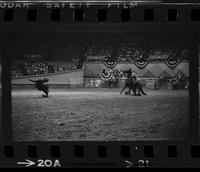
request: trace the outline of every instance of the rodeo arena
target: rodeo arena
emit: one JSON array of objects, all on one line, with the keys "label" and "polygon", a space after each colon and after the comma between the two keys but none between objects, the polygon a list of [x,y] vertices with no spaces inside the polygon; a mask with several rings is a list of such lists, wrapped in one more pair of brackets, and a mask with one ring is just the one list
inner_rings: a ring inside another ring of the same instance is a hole
[{"label": "rodeo arena", "polygon": [[14,140],[19,141],[109,141],[162,140],[173,140],[186,139],[189,125],[189,65],[188,60],[189,50],[179,40],[168,41],[169,38],[150,37],[125,33],[121,34],[114,33],[76,34],[74,37],[73,33],[64,37],[54,36],[47,39],[40,38],[36,39],[37,43],[33,43],[35,38],[25,37],[25,39],[29,39],[30,45],[27,44],[27,40],[20,44],[24,48],[18,49],[18,56],[13,58],[12,63],[12,107]]}]

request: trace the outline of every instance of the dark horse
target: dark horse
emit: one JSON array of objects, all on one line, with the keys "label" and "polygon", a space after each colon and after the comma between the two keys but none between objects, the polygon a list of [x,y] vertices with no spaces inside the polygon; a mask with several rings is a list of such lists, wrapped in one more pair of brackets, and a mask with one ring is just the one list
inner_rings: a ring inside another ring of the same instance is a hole
[{"label": "dark horse", "polygon": [[[132,90],[134,94],[134,95],[141,96],[141,92],[143,95],[148,95],[143,91],[142,87],[141,82],[140,84],[137,80],[136,82],[136,77],[134,76],[130,76],[132,77],[128,77],[126,81],[125,85],[121,91],[120,94],[122,94],[125,89],[128,88],[129,88],[128,94],[129,92],[129,95],[131,90]],[[137,90],[138,92],[136,95]]]}]

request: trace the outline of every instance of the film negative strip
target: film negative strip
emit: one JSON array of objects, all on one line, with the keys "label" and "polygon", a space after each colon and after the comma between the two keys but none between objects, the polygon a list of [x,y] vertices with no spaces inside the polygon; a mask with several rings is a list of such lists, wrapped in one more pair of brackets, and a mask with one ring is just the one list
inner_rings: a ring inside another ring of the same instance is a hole
[{"label": "film negative strip", "polygon": [[0,96],[0,110],[1,114],[0,123],[0,167],[33,167],[45,168],[76,167],[117,167],[121,168],[176,167],[199,167],[200,154],[199,133],[199,92],[200,86],[199,63],[199,37],[200,7],[198,1],[127,1],[86,1],[61,1],[0,1]]}]

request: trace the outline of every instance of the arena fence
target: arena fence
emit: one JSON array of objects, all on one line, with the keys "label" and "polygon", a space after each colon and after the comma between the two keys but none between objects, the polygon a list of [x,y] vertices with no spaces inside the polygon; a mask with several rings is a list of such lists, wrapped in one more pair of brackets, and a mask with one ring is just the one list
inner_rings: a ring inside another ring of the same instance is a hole
[{"label": "arena fence", "polygon": [[76,70],[72,71],[62,72],[47,74],[40,75],[24,76],[20,77],[12,78],[12,85],[32,85],[35,83],[30,82],[29,79],[36,80],[44,78],[48,78],[49,80],[48,84],[51,85],[61,85],[73,87],[82,87],[83,83],[83,69],[79,69],[81,70]]},{"label": "arena fence", "polygon": [[[125,83],[125,79],[120,79],[116,82],[111,80],[112,81],[105,81],[101,79],[99,74],[101,73],[103,69],[107,69],[107,67],[102,63],[88,62],[84,64],[82,69],[64,72],[54,73],[48,74],[27,76],[23,76],[15,78],[12,78],[12,86],[23,85],[32,85],[35,83],[30,82],[29,79],[36,80],[43,78],[48,78],[49,80],[48,84],[52,86],[76,87],[95,88],[102,88],[100,87],[109,88],[122,88]],[[138,74],[140,82],[145,88],[150,89],[159,89],[163,88],[168,89],[172,89],[172,85],[169,79],[163,80],[159,79],[161,75],[167,77],[173,77],[179,74],[183,75],[188,78],[189,72],[189,67],[187,62],[181,62],[177,67],[173,69],[169,68],[166,64],[162,63],[149,63],[144,69],[140,69],[135,66],[134,63],[119,63],[112,69],[127,70],[128,68],[132,68],[132,71]]]},{"label": "arena fence", "polygon": [[[125,85],[125,81],[127,80],[123,79],[119,79],[116,83],[116,81],[109,80],[111,81],[105,81],[100,78],[84,78],[84,80],[83,87],[90,88],[102,88],[100,87],[107,88],[121,88]],[[145,87],[149,89],[155,89],[156,87],[156,83],[158,82],[158,78],[139,78],[139,82]]]}]

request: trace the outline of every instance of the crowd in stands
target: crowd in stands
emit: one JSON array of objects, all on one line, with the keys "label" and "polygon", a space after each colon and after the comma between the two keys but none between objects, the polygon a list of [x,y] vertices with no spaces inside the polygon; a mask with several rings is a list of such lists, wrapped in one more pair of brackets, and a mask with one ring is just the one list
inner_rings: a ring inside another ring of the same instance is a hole
[{"label": "crowd in stands", "polygon": [[61,64],[59,65],[49,64],[45,62],[28,62],[24,61],[24,63],[19,65],[13,65],[12,72],[12,76],[16,77],[19,76],[36,75],[73,70],[82,67],[83,63],[87,60],[87,57],[94,57],[94,61],[98,56],[100,57],[104,56],[106,58],[103,60],[122,62],[133,62],[141,58],[145,59],[154,54],[154,53],[159,51],[162,54],[168,54],[168,56],[177,57],[183,59],[188,59],[188,50],[186,44],[181,40],[173,39],[166,37],[161,37],[153,35],[148,35],[140,34],[142,35],[137,35],[126,33],[111,33],[113,34],[107,33],[89,33],[91,34],[86,34],[79,37],[75,41],[79,41],[81,45],[81,53],[79,59],[79,64],[70,66]]},{"label": "crowd in stands", "polygon": [[25,62],[22,64],[12,65],[12,77],[26,76],[31,75],[36,75],[47,74],[51,73],[64,72],[74,70],[78,69],[76,65],[69,64],[71,65],[57,64],[49,64],[45,62]]},{"label": "crowd in stands", "polygon": [[143,58],[147,58],[150,56],[149,55],[153,54],[158,51],[164,54],[168,54],[170,56],[176,56],[183,59],[187,58],[188,51],[183,42],[179,42],[176,40],[171,41],[167,40],[167,38],[161,40],[161,39],[154,37],[147,37],[140,35],[120,34],[111,34],[113,35],[105,34],[97,34],[93,35],[87,36],[86,40],[83,41],[84,45],[85,52],[85,56],[105,56],[108,60],[111,58],[116,60],[114,61],[123,62],[132,62],[138,59]]}]

